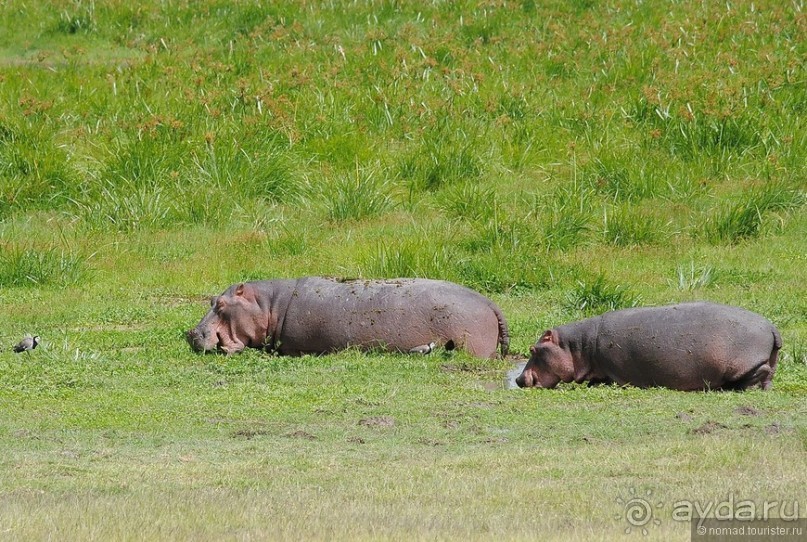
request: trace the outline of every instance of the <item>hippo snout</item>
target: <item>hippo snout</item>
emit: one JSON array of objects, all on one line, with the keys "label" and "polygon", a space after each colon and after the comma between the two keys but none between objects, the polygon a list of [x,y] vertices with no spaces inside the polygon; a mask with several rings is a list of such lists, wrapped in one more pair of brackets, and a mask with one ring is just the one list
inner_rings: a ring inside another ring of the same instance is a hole
[{"label": "hippo snout", "polygon": [[200,333],[194,328],[187,331],[186,336],[187,341],[194,351],[200,351],[199,337]]},{"label": "hippo snout", "polygon": [[516,384],[521,388],[528,387],[532,387],[534,384],[534,380],[533,376],[531,372],[529,372],[525,369],[515,380]]},{"label": "hippo snout", "polygon": [[207,335],[202,331],[197,328],[193,328],[187,332],[186,338],[188,342],[193,350],[199,352],[203,352],[209,350],[208,343],[209,341]]}]

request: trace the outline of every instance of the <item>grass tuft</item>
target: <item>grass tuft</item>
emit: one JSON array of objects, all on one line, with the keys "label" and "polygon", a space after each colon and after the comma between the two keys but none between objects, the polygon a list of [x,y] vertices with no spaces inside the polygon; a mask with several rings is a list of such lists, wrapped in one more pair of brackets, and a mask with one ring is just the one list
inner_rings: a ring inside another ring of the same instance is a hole
[{"label": "grass tuft", "polygon": [[111,228],[125,232],[165,227],[170,224],[172,206],[163,186],[138,186],[136,182],[126,179],[115,182],[106,182],[98,183],[100,187],[98,196],[90,196],[74,201],[76,213],[91,230],[104,231]]},{"label": "grass tuft", "polygon": [[711,244],[733,244],[746,239],[754,238],[760,235],[767,215],[776,211],[790,212],[803,206],[807,200],[804,191],[791,188],[785,185],[776,183],[768,185],[762,188],[743,193],[740,200],[718,209],[705,222],[702,230],[705,237]]},{"label": "grass tuft", "polygon": [[577,285],[566,297],[566,307],[569,309],[582,311],[585,315],[590,316],[609,311],[638,306],[642,297],[633,293],[627,288],[617,285],[609,284],[602,274],[592,281],[588,282],[578,281]]},{"label": "grass tuft", "polygon": [[379,243],[364,261],[362,267],[365,276],[386,278],[405,277],[415,277],[432,278],[446,280],[454,280],[453,268],[457,265],[456,256],[447,245],[437,246],[423,238],[415,237],[392,242]]},{"label": "grass tuft", "polygon": [[691,261],[689,266],[681,265],[676,266],[675,273],[675,280],[671,281],[671,285],[682,291],[690,291],[705,288],[713,284],[715,280],[716,273],[714,267],[707,265],[696,269],[694,261]]},{"label": "grass tuft", "polygon": [[440,208],[444,210],[448,216],[475,222],[483,222],[493,219],[496,212],[497,193],[491,188],[482,188],[478,185],[473,183],[465,183],[453,187],[440,194],[437,201]]},{"label": "grass tuft", "polygon": [[0,255],[0,286],[5,287],[16,286],[23,287],[44,286],[48,285],[69,286],[79,284],[88,276],[89,270],[86,264],[87,258],[80,254],[70,253],[58,248],[39,249],[33,246],[14,245],[10,247],[4,247]]},{"label": "grass tuft", "polygon": [[591,209],[595,205],[594,192],[589,188],[572,183],[567,185],[563,185],[555,190],[548,201],[535,204],[534,216],[542,225],[540,242],[544,245],[547,251],[554,250],[567,250],[580,245],[585,241],[591,229]]},{"label": "grass tuft", "polygon": [[667,225],[652,214],[630,207],[621,206],[612,210],[610,216],[606,210],[603,220],[603,238],[610,244],[618,246],[628,246],[651,245],[660,242],[666,235]]},{"label": "grass tuft", "polygon": [[357,221],[381,215],[395,208],[395,203],[389,194],[389,186],[387,182],[378,179],[376,171],[372,168],[361,168],[357,167],[355,173],[338,179],[332,187],[326,187],[322,195],[328,219],[337,222],[352,220]]},{"label": "grass tuft", "polygon": [[56,32],[67,34],[88,33],[92,32],[96,26],[96,21],[94,13],[95,6],[95,2],[84,2],[80,1],[71,2],[76,10],[72,11],[65,10],[60,13],[58,21],[55,28]]},{"label": "grass tuft", "polygon": [[482,164],[477,152],[468,142],[443,141],[436,138],[425,143],[414,153],[404,158],[399,165],[399,176],[410,184],[411,191],[434,191],[440,188],[462,181],[474,180],[480,177],[482,170]]}]

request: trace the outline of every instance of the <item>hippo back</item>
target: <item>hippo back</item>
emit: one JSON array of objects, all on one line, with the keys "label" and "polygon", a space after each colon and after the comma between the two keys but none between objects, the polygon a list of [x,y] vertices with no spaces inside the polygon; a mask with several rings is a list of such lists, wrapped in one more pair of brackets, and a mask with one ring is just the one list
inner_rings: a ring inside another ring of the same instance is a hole
[{"label": "hippo back", "polygon": [[717,388],[724,382],[743,375],[751,368],[768,359],[774,346],[775,327],[762,316],[741,308],[705,302],[695,302],[668,306],[628,309],[602,314],[597,335],[597,358],[614,380],[644,387],[663,386],[681,389],[702,389],[707,381]]},{"label": "hippo back", "polygon": [[283,328],[280,333],[280,352],[285,354],[318,353],[330,352],[353,346],[365,349],[374,347],[403,352],[433,340],[442,345],[449,343],[456,347],[468,349],[472,354],[487,357],[494,353],[499,342],[500,324],[497,314],[498,310],[489,299],[474,291],[454,283],[427,279],[343,280],[315,277],[309,277],[298,281],[285,314]]}]

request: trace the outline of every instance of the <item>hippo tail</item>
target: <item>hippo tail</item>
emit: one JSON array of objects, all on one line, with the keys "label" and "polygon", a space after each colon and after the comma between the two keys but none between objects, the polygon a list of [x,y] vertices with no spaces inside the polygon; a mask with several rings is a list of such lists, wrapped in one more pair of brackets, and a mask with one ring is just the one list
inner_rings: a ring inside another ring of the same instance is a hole
[{"label": "hippo tail", "polygon": [[497,318],[499,331],[498,340],[500,347],[502,359],[508,354],[509,350],[510,338],[508,324],[503,314],[497,305],[491,302],[491,306]]},{"label": "hippo tail", "polygon": [[774,342],[771,354],[768,363],[771,369],[771,376],[775,372],[778,361],[778,354],[783,344],[781,336],[777,328],[772,326],[772,331]]}]

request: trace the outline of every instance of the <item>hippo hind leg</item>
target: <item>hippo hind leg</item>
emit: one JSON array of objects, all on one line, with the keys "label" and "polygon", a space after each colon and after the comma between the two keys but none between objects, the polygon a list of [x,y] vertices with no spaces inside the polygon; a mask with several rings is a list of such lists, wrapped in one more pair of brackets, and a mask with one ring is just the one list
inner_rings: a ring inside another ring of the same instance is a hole
[{"label": "hippo hind leg", "polygon": [[759,365],[737,379],[726,384],[722,389],[739,391],[759,385],[761,389],[766,390],[770,389],[774,371],[768,364],[767,359]]}]

